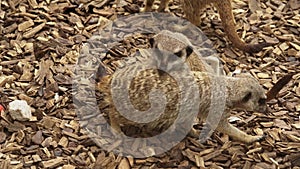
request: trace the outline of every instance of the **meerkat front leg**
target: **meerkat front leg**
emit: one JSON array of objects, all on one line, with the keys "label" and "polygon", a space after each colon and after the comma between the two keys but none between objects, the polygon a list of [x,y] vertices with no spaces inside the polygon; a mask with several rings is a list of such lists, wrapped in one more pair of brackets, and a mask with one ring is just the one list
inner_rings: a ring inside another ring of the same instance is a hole
[{"label": "meerkat front leg", "polygon": [[197,26],[200,24],[201,17],[200,16],[203,8],[211,2],[206,0],[205,1],[197,0],[181,0],[182,4],[182,7],[184,12],[186,16],[185,16],[187,20],[188,20],[193,24]]},{"label": "meerkat front leg", "polygon": [[145,6],[144,11],[147,12],[148,12],[152,11],[152,7],[154,2],[154,0],[146,0],[145,2]]},{"label": "meerkat front leg", "polygon": [[118,134],[122,133],[121,127],[116,117],[115,118],[115,113],[114,115],[111,111],[109,114],[109,119],[111,128],[114,130],[113,133],[113,134],[117,136]]},{"label": "meerkat front leg", "polygon": [[240,130],[228,122],[227,117],[226,119],[222,119],[218,125],[217,130],[223,133],[228,135],[234,139],[249,144],[254,142],[259,141],[265,137],[263,135],[259,136],[255,136],[249,135],[246,133]]},{"label": "meerkat front leg", "polygon": [[[166,8],[168,5],[170,0],[161,0],[158,10],[158,12],[163,12]],[[152,11],[152,7],[154,3],[154,0],[146,0],[145,4],[145,8],[144,10],[145,12],[149,12]]]},{"label": "meerkat front leg", "polygon": [[163,12],[165,9],[166,11],[166,9],[168,5],[170,0],[161,0],[158,10],[158,12]]}]

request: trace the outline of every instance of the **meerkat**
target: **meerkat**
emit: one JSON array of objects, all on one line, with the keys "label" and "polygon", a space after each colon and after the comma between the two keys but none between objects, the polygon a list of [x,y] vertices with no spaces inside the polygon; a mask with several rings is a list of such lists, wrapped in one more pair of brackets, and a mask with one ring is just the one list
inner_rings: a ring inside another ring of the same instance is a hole
[{"label": "meerkat", "polygon": [[[170,37],[164,33],[154,37],[155,44],[162,50],[167,50],[171,53],[177,54],[183,54],[183,58],[187,63],[190,66],[193,77],[199,89],[200,104],[192,106],[199,106],[199,112],[197,116],[201,121],[205,121],[209,113],[210,104],[211,104],[212,81],[221,79],[226,83],[226,89],[225,108],[224,112],[212,112],[216,114],[222,113],[221,120],[217,125],[216,130],[228,135],[234,139],[246,143],[252,143],[260,140],[264,137],[260,135],[254,136],[250,135],[240,130],[228,122],[228,118],[230,115],[230,111],[234,109],[241,109],[249,111],[255,111],[264,112],[266,109],[266,96],[264,90],[255,78],[248,74],[241,74],[234,77],[216,75],[214,72],[215,69],[210,69],[206,62],[199,58],[197,54],[190,45],[186,43],[187,38],[177,34],[172,37],[180,37],[179,39]],[[103,111],[108,114],[111,127],[118,132],[122,132],[122,128],[126,126],[137,126],[137,128],[144,128],[143,132],[151,133],[164,131],[172,124],[178,115],[180,92],[175,79],[168,74],[160,70],[154,69],[146,69],[138,73],[131,81],[128,91],[131,103],[138,110],[144,111],[150,108],[151,104],[149,100],[149,95],[152,89],[158,89],[164,93],[166,98],[166,105],[163,115],[148,123],[136,123],[127,119],[120,114],[114,105],[111,90],[114,77],[117,77],[117,84],[123,84],[126,78],[126,73],[129,72],[125,67],[124,71],[118,72],[114,74],[103,77],[98,85],[98,89],[104,96],[103,102],[109,106]],[[162,46],[167,42],[174,45],[166,46]],[[185,112],[188,117],[190,112]],[[139,65],[145,64],[144,62]],[[166,57],[162,55],[161,57]]]},{"label": "meerkat", "polygon": [[[168,30],[162,30],[157,34],[153,36],[150,40],[151,46],[152,48],[156,48],[160,50],[169,51],[180,57],[186,61],[190,67],[191,71],[198,71],[202,72],[204,71],[217,74],[218,75],[224,75],[224,72],[220,71],[221,68],[222,70],[222,66],[219,61],[219,60],[216,55],[213,55],[202,57],[202,61],[200,58],[199,60],[199,56],[202,56],[201,51],[194,50],[195,48],[188,38],[184,35],[182,33],[176,32],[172,32]],[[201,50],[205,52],[205,51],[209,50],[212,51],[212,49],[206,48],[202,48]],[[211,52],[209,53],[213,53],[215,52]]]},{"label": "meerkat", "polygon": [[[211,83],[212,79],[213,78],[224,78],[228,85],[227,88],[233,87],[237,87],[238,90],[231,89],[227,91],[230,99],[236,106],[228,106],[224,113],[219,126],[217,129],[218,130],[223,132],[238,140],[242,141],[244,140],[239,139],[243,137],[245,138],[244,142],[249,143],[256,139],[260,138],[260,136],[256,137],[246,137],[246,134],[229,124],[227,120],[230,115],[230,110],[235,108],[238,109],[243,109],[249,111],[257,111],[264,112],[266,109],[266,96],[263,89],[258,82],[254,77],[247,73],[243,73],[232,78],[225,78],[224,74],[222,67],[217,56],[213,55],[202,57],[201,51],[193,50],[195,48],[186,36],[181,33],[172,32],[167,30],[163,30],[157,34],[151,39],[152,47],[157,48],[161,50],[169,51],[174,53],[178,56],[183,57],[188,64],[191,70],[197,72],[198,76],[196,78],[202,77],[201,82]],[[252,103],[258,103],[256,104],[250,104],[246,106],[244,104],[238,105],[239,104],[238,100],[244,100],[245,101],[251,97],[253,97],[249,89],[248,95],[243,94],[243,85],[249,83],[253,83],[255,87],[253,87],[256,98]],[[206,113],[202,113],[199,118],[204,120],[207,115]],[[242,99],[237,96],[244,96],[246,97]],[[200,105],[200,109],[205,106]],[[211,50],[209,49],[201,49],[202,50]],[[235,97],[237,101],[233,101]],[[202,111],[207,113],[207,110]],[[236,132],[236,135],[231,133]],[[210,78],[211,82],[208,82]],[[230,105],[229,103],[226,105]]]},{"label": "meerkat", "polygon": [[[255,53],[260,51],[265,47],[273,45],[274,44],[267,43],[265,42],[257,44],[247,44],[241,39],[237,33],[237,30],[235,25],[235,21],[232,10],[233,10],[231,5],[232,1],[233,0],[181,0],[182,7],[185,14],[185,16],[189,21],[195,25],[199,25],[200,23],[200,17],[202,9],[211,4],[216,7],[219,13],[224,29],[225,32],[228,38],[236,48],[249,53]],[[148,12],[152,10],[152,5],[153,7],[154,0],[146,0],[145,5],[145,9],[144,11]],[[161,0],[160,7],[159,5],[158,11],[163,11],[168,6],[169,0]]]}]

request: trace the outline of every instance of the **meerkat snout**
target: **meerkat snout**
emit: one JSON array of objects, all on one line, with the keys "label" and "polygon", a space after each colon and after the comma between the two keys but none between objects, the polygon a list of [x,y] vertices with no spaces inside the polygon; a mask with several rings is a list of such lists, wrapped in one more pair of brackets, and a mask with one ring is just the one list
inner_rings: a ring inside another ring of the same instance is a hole
[{"label": "meerkat snout", "polygon": [[245,94],[240,103],[239,107],[243,109],[248,111],[252,111],[265,112],[267,108],[266,102],[266,98],[267,98],[263,91],[259,90],[253,90],[255,91],[248,92]]},{"label": "meerkat snout", "polygon": [[267,97],[263,88],[259,83],[254,77],[247,73],[243,73],[232,77],[235,79],[229,80],[229,83],[233,83],[235,84],[231,86],[235,86],[234,88],[230,89],[229,88],[230,92],[228,92],[234,95],[231,96],[232,103],[231,103],[233,108],[240,110],[253,111],[264,112],[267,110],[267,106],[266,101]]}]

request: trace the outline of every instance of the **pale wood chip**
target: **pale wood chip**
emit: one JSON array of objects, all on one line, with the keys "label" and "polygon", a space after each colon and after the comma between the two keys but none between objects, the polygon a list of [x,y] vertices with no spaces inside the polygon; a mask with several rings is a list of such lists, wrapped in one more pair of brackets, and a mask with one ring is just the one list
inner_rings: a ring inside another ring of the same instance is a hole
[{"label": "pale wood chip", "polygon": [[45,23],[41,23],[41,24],[24,33],[23,36],[25,38],[31,38],[35,36],[37,32],[38,33],[41,29],[42,30],[45,25]]}]

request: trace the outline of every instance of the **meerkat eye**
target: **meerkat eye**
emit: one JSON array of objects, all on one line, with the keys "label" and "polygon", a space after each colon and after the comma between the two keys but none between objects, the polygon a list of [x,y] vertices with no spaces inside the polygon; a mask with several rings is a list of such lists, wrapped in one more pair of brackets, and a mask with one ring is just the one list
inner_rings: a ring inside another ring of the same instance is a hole
[{"label": "meerkat eye", "polygon": [[240,72],[243,73],[247,73],[247,70],[244,69]]},{"label": "meerkat eye", "polygon": [[266,104],[266,99],[264,98],[260,98],[258,102],[260,104],[258,105],[262,105]]},{"label": "meerkat eye", "polygon": [[184,57],[184,52],[181,50],[175,53],[174,54],[179,57],[181,58]]},{"label": "meerkat eye", "polygon": [[249,92],[243,97],[242,101],[245,102],[247,102],[251,99],[252,95],[252,94],[253,93]]},{"label": "meerkat eye", "polygon": [[186,59],[187,58],[193,53],[193,48],[191,46],[187,46],[186,48],[175,53],[174,54],[179,57],[183,58],[184,55]]}]

